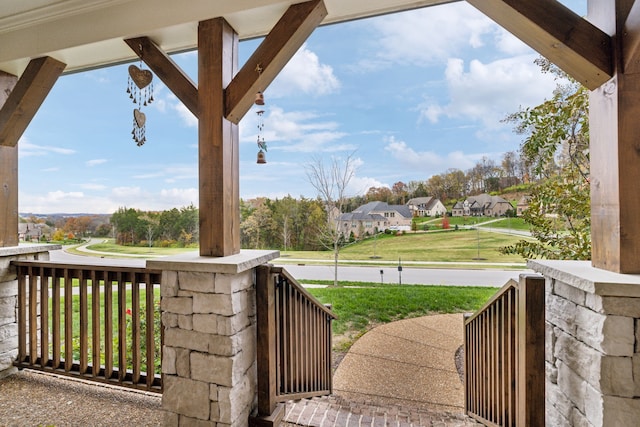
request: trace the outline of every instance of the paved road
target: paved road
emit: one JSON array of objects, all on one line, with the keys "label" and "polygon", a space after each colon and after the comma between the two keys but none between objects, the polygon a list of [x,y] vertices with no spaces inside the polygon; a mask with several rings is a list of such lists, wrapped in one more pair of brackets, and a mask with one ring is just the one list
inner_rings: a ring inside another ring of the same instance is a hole
[{"label": "paved road", "polygon": [[[353,281],[382,282],[389,284],[398,284],[401,280],[402,284],[415,284],[461,286],[473,286],[500,287],[511,278],[517,279],[518,275],[523,272],[532,272],[528,270],[520,270],[476,269],[414,268],[404,266],[400,276],[397,267],[339,266],[338,275],[339,280]],[[67,253],[62,250],[51,251],[51,261],[97,265],[116,265],[136,267],[144,267],[145,259],[118,259],[76,255]],[[297,279],[302,282],[312,279],[323,280],[333,280],[333,265],[309,265],[281,264]],[[383,271],[382,276],[379,271]],[[274,264],[278,265],[277,260]]]}]

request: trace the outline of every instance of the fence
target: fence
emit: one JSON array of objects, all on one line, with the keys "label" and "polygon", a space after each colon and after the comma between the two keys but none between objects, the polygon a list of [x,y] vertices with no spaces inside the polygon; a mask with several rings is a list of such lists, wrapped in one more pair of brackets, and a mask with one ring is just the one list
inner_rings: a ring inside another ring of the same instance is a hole
[{"label": "fence", "polygon": [[488,426],[545,426],[545,363],[544,359],[545,339],[544,278],[531,275],[521,275],[519,283],[511,280],[477,312],[465,320],[465,406],[467,414]]},{"label": "fence", "polygon": [[158,304],[161,272],[138,268],[74,265],[66,265],[48,262],[19,261],[12,263],[17,267],[18,283],[18,322],[19,334],[17,367],[41,370],[150,391],[161,392],[162,386],[160,374],[161,346],[162,337]]},{"label": "fence", "polygon": [[330,394],[332,390],[331,351],[331,322],[336,316],[309,293],[283,269],[266,265],[258,267],[256,280],[258,328],[258,415],[267,416],[273,413],[278,402],[315,396]]}]

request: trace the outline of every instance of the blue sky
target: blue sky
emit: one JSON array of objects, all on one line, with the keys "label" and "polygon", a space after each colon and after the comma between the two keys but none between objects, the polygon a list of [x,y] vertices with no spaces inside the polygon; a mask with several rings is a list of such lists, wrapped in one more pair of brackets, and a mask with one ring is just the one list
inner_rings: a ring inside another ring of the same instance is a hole
[{"label": "blue sky", "polygon": [[[550,95],[556,83],[532,62],[538,55],[464,1],[425,9],[318,28],[265,93],[263,136],[268,146],[267,164],[256,165],[257,106],[240,122],[240,192],[242,198],[294,196],[317,197],[306,177],[304,166],[318,156],[328,161],[354,153],[357,168],[350,186],[350,195],[362,194],[371,186],[391,186],[398,181],[425,180],[450,168],[469,169],[485,155],[498,161],[504,152],[518,149],[520,138],[501,119],[522,107],[537,105]],[[131,138],[133,107],[126,93],[128,64],[61,77],[19,143],[19,212],[46,213],[110,213],[123,206],[155,211],[198,203],[196,120],[158,78],[154,78],[154,103],[142,109],[146,116],[147,143],[139,148]],[[174,56],[177,63],[197,82],[197,55],[193,52]],[[252,53],[260,41],[248,41],[240,43],[241,63]],[[579,14],[586,14],[586,0],[563,1]]]}]

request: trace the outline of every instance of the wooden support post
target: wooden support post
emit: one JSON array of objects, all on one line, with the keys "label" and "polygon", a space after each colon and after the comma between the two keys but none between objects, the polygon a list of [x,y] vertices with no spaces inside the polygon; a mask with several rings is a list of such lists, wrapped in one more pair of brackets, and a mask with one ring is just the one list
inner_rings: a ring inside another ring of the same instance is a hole
[{"label": "wooden support post", "polygon": [[[589,0],[589,19],[609,34],[615,35],[613,51],[617,59],[614,77],[603,86],[590,93],[590,105],[591,210],[592,226],[592,263],[594,267],[621,273],[635,274],[640,273],[640,200],[638,196],[638,184],[640,180],[640,144],[638,140],[640,128],[640,75],[634,65],[640,61],[640,54],[635,42],[640,31],[640,6],[637,1],[629,11],[630,6],[614,0],[598,1]],[[627,64],[627,71],[621,70],[622,64]]]},{"label": "wooden support post", "polygon": [[239,253],[240,246],[239,171],[239,135],[237,125],[226,119],[224,103],[226,86],[230,83],[237,69],[238,57],[238,35],[222,17],[200,22],[198,29],[198,100],[199,122],[199,174],[200,256],[227,256]]},{"label": "wooden support post", "polygon": [[261,426],[274,426],[278,425],[284,414],[283,406],[276,403],[277,380],[276,363],[276,337],[275,288],[274,277],[271,273],[271,267],[267,265],[262,265],[256,268],[256,287],[257,359],[257,371],[258,383],[257,387],[258,401],[258,416],[250,418],[250,426],[256,427]]},{"label": "wooden support post", "polygon": [[540,276],[528,274],[521,274],[519,279],[518,296],[518,315],[517,334],[518,338],[517,349],[518,354],[517,385],[517,426],[543,427],[545,423],[545,303],[545,279]]},{"label": "wooden support post", "polygon": [[[0,247],[18,246],[18,150],[17,146],[0,146],[0,243]],[[9,95],[14,88],[18,80],[17,77],[0,71],[0,110],[5,103]]]}]

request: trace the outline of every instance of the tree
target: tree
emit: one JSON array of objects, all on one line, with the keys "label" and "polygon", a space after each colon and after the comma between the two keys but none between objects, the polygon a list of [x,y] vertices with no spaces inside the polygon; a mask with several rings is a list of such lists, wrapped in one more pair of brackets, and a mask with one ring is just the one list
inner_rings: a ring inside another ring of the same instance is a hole
[{"label": "tree", "polygon": [[328,249],[333,250],[334,258],[334,286],[338,285],[338,262],[341,243],[344,239],[340,230],[340,222],[338,218],[342,213],[347,200],[347,188],[355,173],[355,160],[352,153],[343,160],[333,157],[330,164],[326,166],[321,158],[317,157],[306,166],[306,172],[309,183],[316,189],[319,197],[323,202],[327,213],[327,219],[326,224],[319,232],[322,244]]},{"label": "tree", "polygon": [[534,108],[522,110],[509,116],[506,121],[516,123],[516,132],[526,136],[521,149],[523,155],[533,167],[534,173],[545,178],[532,191],[528,209],[524,213],[524,218],[531,226],[531,231],[536,241],[521,240],[514,245],[500,249],[504,253],[519,254],[526,258],[544,257],[550,259],[590,259],[591,253],[590,218],[589,157],[588,90],[543,58],[536,61],[544,72],[554,73],[559,82],[551,99]]}]

